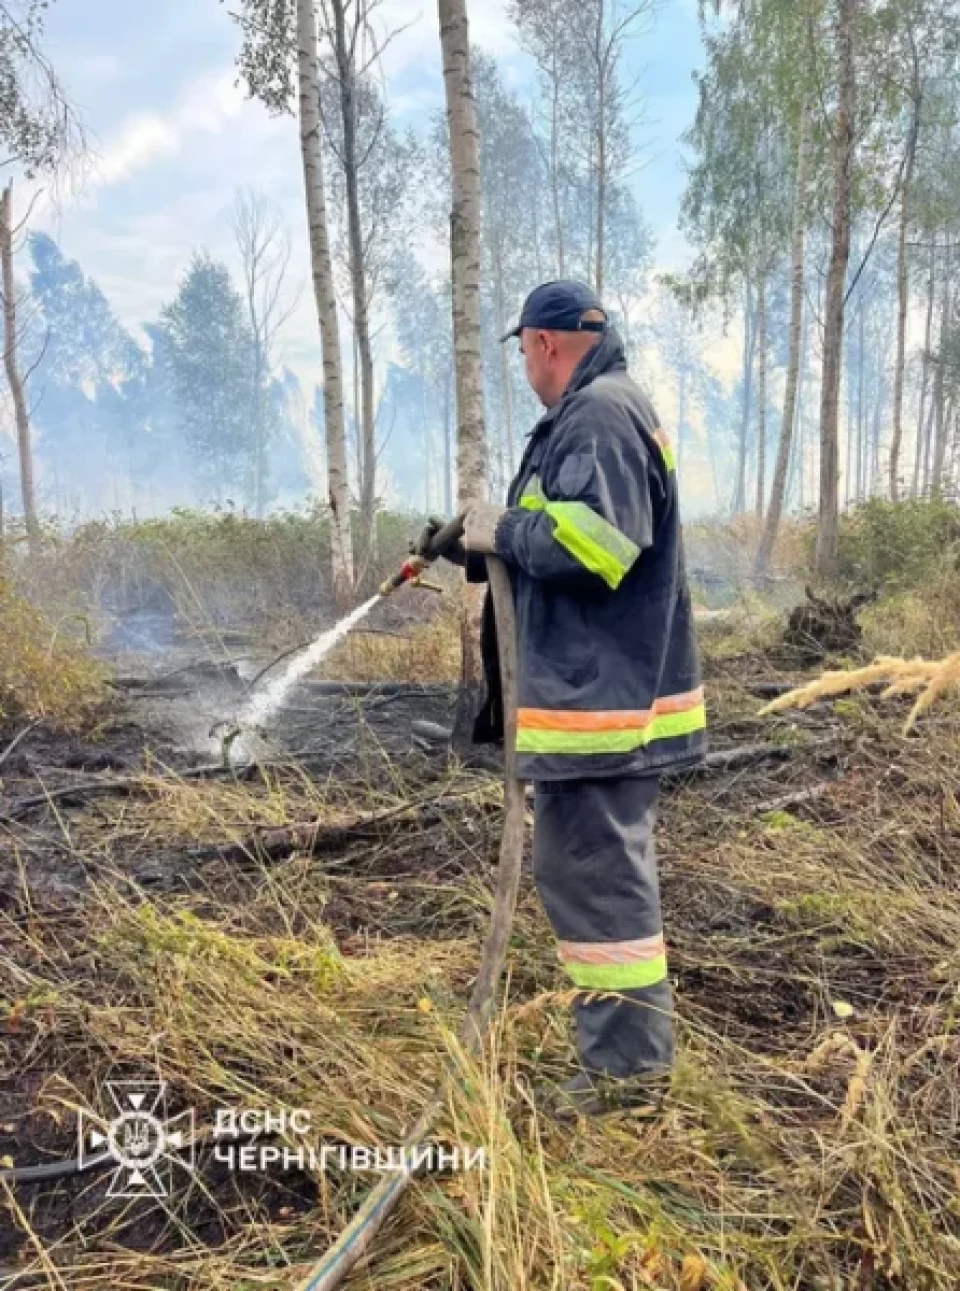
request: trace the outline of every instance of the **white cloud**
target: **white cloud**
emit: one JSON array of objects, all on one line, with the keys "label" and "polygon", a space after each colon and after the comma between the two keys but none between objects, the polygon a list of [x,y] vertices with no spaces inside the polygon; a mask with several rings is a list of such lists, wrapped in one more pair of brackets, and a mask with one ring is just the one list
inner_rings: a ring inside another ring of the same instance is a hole
[{"label": "white cloud", "polygon": [[[93,145],[79,176],[57,192],[55,204],[60,215],[71,206],[87,207],[95,204],[96,195],[103,190],[117,187],[160,162],[197,146],[199,136],[220,137],[244,111],[245,99],[232,74],[218,71],[201,76],[188,84],[171,109],[166,112],[139,112],[126,117],[103,143]],[[55,199],[49,197],[37,211],[49,219]]]},{"label": "white cloud", "polygon": [[157,115],[140,115],[127,119],[93,164],[83,187],[108,187],[119,183],[153,164],[158,158],[175,154],[180,148],[180,135],[171,121]]}]

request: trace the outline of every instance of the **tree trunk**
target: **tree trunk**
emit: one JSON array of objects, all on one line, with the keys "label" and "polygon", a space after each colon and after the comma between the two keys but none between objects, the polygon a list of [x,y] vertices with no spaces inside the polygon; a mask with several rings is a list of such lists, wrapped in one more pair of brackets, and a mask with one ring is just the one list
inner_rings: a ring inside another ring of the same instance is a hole
[{"label": "tree trunk", "polygon": [[446,516],[452,517],[453,509],[453,482],[454,466],[452,412],[453,393],[452,388],[452,376],[448,373],[444,382],[443,408],[444,424],[444,478],[443,487],[444,511]]},{"label": "tree trunk", "polygon": [[[258,337],[254,343],[253,381],[254,385],[253,402],[254,442],[254,514],[259,520],[263,517],[265,505],[265,485],[266,465],[265,442],[265,414],[263,397],[264,361],[261,342]],[[250,298],[251,324],[256,325],[256,303]]]},{"label": "tree trunk", "polygon": [[907,240],[909,224],[909,200],[915,164],[921,119],[921,99],[918,91],[914,98],[914,112],[909,133],[901,203],[898,245],[897,285],[898,293],[897,348],[895,365],[893,406],[893,428],[889,466],[889,490],[891,500],[897,501],[899,496],[899,482],[898,477],[902,439],[903,404],[906,360],[906,336],[909,301],[909,274]]},{"label": "tree trunk", "polygon": [[17,437],[23,514],[28,538],[32,547],[40,535],[37,514],[31,436],[24,386],[19,372],[16,289],[13,260],[13,183],[11,179],[0,199],[0,258],[2,264],[4,336],[4,366],[13,404]]},{"label": "tree trunk", "polygon": [[879,461],[880,440],[885,400],[885,390],[881,363],[877,363],[876,378],[872,389],[873,397],[872,430],[871,435],[871,459],[868,486],[868,496],[872,498],[877,495],[880,468]]},{"label": "tree trunk", "polygon": [[745,304],[742,392],[743,403],[738,451],[737,479],[732,509],[733,515],[738,515],[746,509],[746,471],[747,443],[752,411],[752,392],[754,357],[756,346],[756,326],[749,278],[744,282]]},{"label": "tree trunk", "polygon": [[928,391],[936,281],[936,247],[931,245],[924,344],[922,359],[921,382],[921,391],[918,416],[911,497],[919,497]]},{"label": "tree trunk", "polygon": [[466,0],[439,0],[439,7],[452,169],[451,258],[453,295],[453,316],[458,422],[458,506],[462,510],[485,494],[485,453],[481,350],[480,291],[480,202],[479,133],[470,66]]},{"label": "tree trunk", "polygon": [[839,401],[842,366],[846,276],[850,251],[852,175],[856,144],[855,121],[857,94],[854,52],[860,0],[841,0],[837,45],[839,101],[835,125],[835,168],[832,219],[832,248],[826,293],[820,435],[821,445],[819,517],[816,551],[816,569],[821,577],[831,576],[836,566],[839,517],[838,486],[839,482],[838,435]]},{"label": "tree trunk", "polygon": [[855,390],[851,375],[855,357],[855,347],[851,336],[845,338],[846,344],[845,353],[844,370],[847,375],[846,388],[846,417],[844,443],[845,451],[845,467],[843,473],[843,507],[849,506],[851,498],[851,486],[853,459],[854,433],[854,400]]},{"label": "tree trunk", "polygon": [[808,112],[805,102],[801,107],[798,137],[794,195],[792,253],[790,346],[782,422],[770,502],[757,556],[756,571],[761,576],[766,572],[776,540],[784,504],[796,420],[803,331],[804,264],[805,260],[807,147]]},{"label": "tree trunk", "polygon": [[557,272],[560,279],[565,278],[565,251],[564,228],[560,188],[559,159],[559,134],[560,130],[559,109],[559,79],[560,73],[554,55],[554,62],[551,89],[551,183],[557,252]]},{"label": "tree trunk", "polygon": [[347,604],[353,589],[353,563],[341,352],[333,272],[328,232],[321,143],[320,86],[314,0],[297,0],[300,131],[313,280],[321,337],[324,374],[324,408],[332,530],[331,539],[334,588],[338,604]]},{"label": "tree trunk", "polygon": [[865,404],[866,360],[865,320],[866,314],[866,303],[861,295],[858,324],[858,341],[859,345],[858,364],[856,482],[855,498],[858,503],[863,500],[865,489],[866,465]]},{"label": "tree trunk", "polygon": [[[511,479],[516,472],[516,452],[513,407],[513,394],[511,384],[509,365],[509,356],[506,345],[499,345],[499,369],[502,405],[504,421],[502,432],[505,438],[506,456],[506,469]],[[498,236],[494,258],[496,280],[495,289],[498,335],[503,335],[507,329],[502,250],[501,241]]]},{"label": "tree trunk", "polygon": [[595,287],[597,295],[602,299],[604,288],[605,246],[605,222],[607,191],[607,63],[603,48],[604,40],[605,0],[599,0],[596,6],[597,12],[595,35],[595,56],[597,64],[597,140],[596,256]]},{"label": "tree trunk", "polygon": [[360,485],[361,523],[366,549],[365,555],[368,568],[375,556],[376,461],[373,351],[370,331],[366,260],[361,220],[357,144],[356,68],[355,38],[346,33],[346,0],[331,0],[334,22],[333,41],[337,70],[343,134],[343,163],[347,205],[350,270],[354,325],[360,364],[361,406],[358,432],[361,468]]},{"label": "tree trunk", "polygon": [[765,268],[761,273],[758,286],[758,397],[757,448],[757,487],[756,510],[757,516],[762,518],[765,507],[766,482],[765,478],[766,464],[767,358],[768,343],[767,328],[767,278]]},{"label": "tree trunk", "polygon": [[938,360],[934,383],[933,405],[934,409],[934,440],[930,487],[931,495],[940,495],[943,490],[943,476],[947,445],[946,440],[945,392],[948,343],[953,302],[951,287],[951,255],[948,247],[944,266]]},{"label": "tree trunk", "polygon": [[[481,199],[478,122],[470,65],[469,26],[465,0],[438,0],[452,176],[451,254],[457,417],[458,511],[484,498],[486,478],[481,345],[480,287],[481,240],[480,235]],[[481,671],[478,646],[479,596],[468,586],[461,628],[462,656],[461,682],[454,727],[454,748],[463,754],[470,747],[474,717],[479,705]]]},{"label": "tree trunk", "polygon": [[934,378],[933,389],[923,435],[923,439],[919,496],[923,498],[927,497],[930,479],[931,455],[936,407],[936,391],[939,363],[938,358],[931,359],[931,365],[934,369]]}]

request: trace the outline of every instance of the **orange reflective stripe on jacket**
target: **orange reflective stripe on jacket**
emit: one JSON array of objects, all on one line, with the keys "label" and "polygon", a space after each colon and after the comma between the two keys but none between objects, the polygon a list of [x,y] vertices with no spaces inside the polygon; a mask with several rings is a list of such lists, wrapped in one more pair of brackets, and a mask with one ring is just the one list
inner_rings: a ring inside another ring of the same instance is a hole
[{"label": "orange reflective stripe on jacket", "polygon": [[688,693],[659,698],[649,710],[581,711],[522,708],[518,711],[518,752],[545,753],[600,753],[629,751],[657,740],[685,736],[706,727],[704,689],[700,687]]}]

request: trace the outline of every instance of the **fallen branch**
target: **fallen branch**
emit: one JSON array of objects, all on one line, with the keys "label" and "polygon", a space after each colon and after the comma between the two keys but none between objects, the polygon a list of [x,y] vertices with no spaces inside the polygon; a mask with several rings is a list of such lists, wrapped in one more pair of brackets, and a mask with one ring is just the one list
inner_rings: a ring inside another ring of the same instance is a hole
[{"label": "fallen branch", "polygon": [[838,736],[828,736],[824,738],[791,745],[780,743],[766,743],[737,746],[708,754],[702,763],[691,767],[665,773],[663,777],[665,782],[695,778],[717,772],[733,770],[767,760],[788,760],[794,756],[817,752],[836,744]]},{"label": "fallen branch", "polygon": [[314,855],[354,842],[377,838],[383,825],[411,816],[422,819],[430,813],[472,797],[473,793],[437,795],[400,805],[387,811],[339,825],[328,825],[319,819],[290,826],[273,828],[259,827],[239,841],[228,844],[216,844],[180,853],[194,863],[218,859],[229,862],[238,863],[253,857],[263,860],[277,860],[296,852]]},{"label": "fallen branch", "polygon": [[770,813],[791,811],[799,807],[808,805],[823,798],[833,786],[834,781],[825,781],[805,789],[782,795],[775,799],[759,804],[750,809],[754,815],[764,815]]},{"label": "fallen branch", "polygon": [[7,807],[0,809],[0,821],[12,821],[20,819],[32,811],[59,801],[83,801],[115,794],[122,796],[140,791],[146,793],[160,782],[172,785],[182,781],[230,776],[239,780],[252,779],[263,770],[286,765],[286,763],[250,764],[237,768],[225,767],[220,763],[188,769],[168,777],[155,777],[146,772],[123,778],[80,782],[16,800]]}]

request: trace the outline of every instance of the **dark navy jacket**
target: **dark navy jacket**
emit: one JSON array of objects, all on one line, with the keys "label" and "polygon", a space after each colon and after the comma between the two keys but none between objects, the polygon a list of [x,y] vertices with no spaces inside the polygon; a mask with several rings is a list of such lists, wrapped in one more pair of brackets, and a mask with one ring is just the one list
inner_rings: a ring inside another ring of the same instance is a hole
[{"label": "dark navy jacket", "polygon": [[[701,761],[706,749],[706,721],[699,659],[685,569],[674,456],[651,404],[628,375],[621,339],[613,330],[581,361],[561,401],[546,412],[532,433],[495,536],[497,552],[510,571],[516,603],[519,657],[518,772],[526,780],[551,780],[645,775]],[[483,651],[488,697],[476,724],[475,741],[483,743],[503,740],[502,701],[492,605],[489,595],[484,608]],[[470,560],[467,577],[478,578]]]}]

